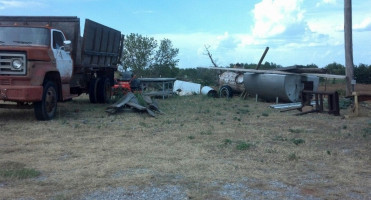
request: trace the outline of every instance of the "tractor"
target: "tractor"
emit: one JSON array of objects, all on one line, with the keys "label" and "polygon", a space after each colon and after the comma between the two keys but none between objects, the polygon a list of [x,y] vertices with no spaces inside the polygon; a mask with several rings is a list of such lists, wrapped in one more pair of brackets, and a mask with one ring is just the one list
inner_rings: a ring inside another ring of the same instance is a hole
[{"label": "tractor", "polygon": [[137,79],[133,72],[129,71],[125,71],[120,73],[121,77],[116,79],[115,78],[115,83],[113,87],[112,86],[113,95],[120,95],[120,94],[124,95],[129,92],[133,92],[134,93],[140,91],[141,91],[141,85],[140,80]]}]

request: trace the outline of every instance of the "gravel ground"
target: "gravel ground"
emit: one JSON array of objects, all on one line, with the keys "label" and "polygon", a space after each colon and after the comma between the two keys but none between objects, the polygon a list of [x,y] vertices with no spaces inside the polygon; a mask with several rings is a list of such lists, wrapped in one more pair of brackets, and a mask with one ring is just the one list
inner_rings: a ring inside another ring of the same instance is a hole
[{"label": "gravel ground", "polygon": [[[246,178],[236,183],[215,182],[199,187],[214,188],[213,194],[205,196],[204,199],[226,199],[235,200],[252,199],[256,200],[263,199],[279,199],[296,200],[300,199],[311,200],[315,200],[328,199],[326,198],[319,198],[308,194],[304,194],[299,187],[287,185],[282,182],[274,180],[267,183],[263,183],[257,180]],[[131,200],[165,200],[169,199],[176,200],[193,199],[187,188],[186,188],[181,185],[164,185],[162,186],[149,186],[142,188],[135,186],[127,188],[122,187],[114,188],[108,188],[83,195],[80,199],[83,200],[93,200],[97,199],[106,200],[120,199]],[[371,190],[366,194],[361,194],[353,192],[348,193],[346,197],[340,197],[343,199],[369,199],[371,196]],[[326,191],[326,195],[337,200],[336,192],[345,188],[337,187],[332,189],[328,188]]]},{"label": "gravel ground", "polygon": [[84,195],[80,200],[93,200],[98,199],[103,200],[124,199],[131,200],[154,199],[161,200],[168,199],[181,200],[188,199],[187,195],[184,188],[177,186],[168,185],[161,187],[145,187],[143,190],[137,187],[125,188],[120,187],[118,188],[107,188],[106,190],[93,192],[94,193]]}]

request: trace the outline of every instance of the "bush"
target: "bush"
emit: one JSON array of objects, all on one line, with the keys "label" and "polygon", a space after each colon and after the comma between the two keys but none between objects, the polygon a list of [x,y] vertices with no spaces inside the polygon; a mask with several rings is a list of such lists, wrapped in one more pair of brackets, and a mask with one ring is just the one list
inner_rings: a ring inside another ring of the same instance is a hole
[{"label": "bush", "polygon": [[236,147],[237,150],[246,150],[250,149],[253,145],[250,143],[242,142],[238,142],[237,146]]},{"label": "bush", "polygon": [[292,138],[291,141],[292,142],[296,145],[302,144],[305,143],[305,140],[298,138],[300,139]]},{"label": "bush", "polygon": [[232,140],[228,139],[224,139],[226,140],[223,140],[223,144],[226,145],[232,144]]},{"label": "bush", "polygon": [[291,153],[290,155],[289,153],[288,160],[291,161],[296,161],[300,158],[295,154],[297,153]]}]

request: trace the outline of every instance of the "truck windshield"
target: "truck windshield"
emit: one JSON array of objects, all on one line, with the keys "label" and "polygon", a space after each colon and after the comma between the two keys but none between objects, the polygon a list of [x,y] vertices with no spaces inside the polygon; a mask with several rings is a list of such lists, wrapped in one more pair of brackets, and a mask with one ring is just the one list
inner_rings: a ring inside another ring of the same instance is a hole
[{"label": "truck windshield", "polygon": [[50,39],[49,30],[45,28],[20,27],[0,27],[0,45],[24,46],[48,46]]}]

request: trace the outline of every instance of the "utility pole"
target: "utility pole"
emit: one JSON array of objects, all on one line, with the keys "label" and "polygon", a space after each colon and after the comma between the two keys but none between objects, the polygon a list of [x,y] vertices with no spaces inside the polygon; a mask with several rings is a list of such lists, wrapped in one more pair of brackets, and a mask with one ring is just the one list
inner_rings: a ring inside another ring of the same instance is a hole
[{"label": "utility pole", "polygon": [[344,25],[345,45],[345,52],[346,72],[346,96],[351,96],[354,89],[352,83],[354,84],[353,81],[354,74],[353,55],[352,33],[352,1],[350,0],[344,0]]}]

